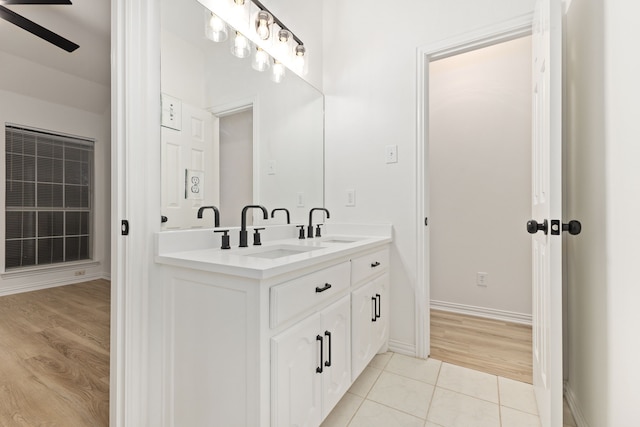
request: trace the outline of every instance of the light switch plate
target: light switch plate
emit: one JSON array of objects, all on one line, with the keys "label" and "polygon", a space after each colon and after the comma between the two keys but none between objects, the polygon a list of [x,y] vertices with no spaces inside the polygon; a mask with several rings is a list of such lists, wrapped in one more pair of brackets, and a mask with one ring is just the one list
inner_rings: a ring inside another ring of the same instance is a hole
[{"label": "light switch plate", "polygon": [[398,160],[397,155],[397,145],[387,145],[385,148],[385,159],[387,164],[392,163],[397,163]]},{"label": "light switch plate", "polygon": [[355,198],[355,189],[350,189],[346,190],[346,206],[350,207],[354,207],[356,205]]},{"label": "light switch plate", "polygon": [[161,126],[177,130],[181,130],[181,118],[182,120],[181,100],[163,93],[161,96],[162,111],[161,114]]},{"label": "light switch plate", "polygon": [[275,175],[276,173],[276,161],[274,160],[269,160],[268,163],[267,174],[270,175]]},{"label": "light switch plate", "polygon": [[305,206],[304,193],[302,192],[298,192],[297,195],[297,207],[303,207]]}]

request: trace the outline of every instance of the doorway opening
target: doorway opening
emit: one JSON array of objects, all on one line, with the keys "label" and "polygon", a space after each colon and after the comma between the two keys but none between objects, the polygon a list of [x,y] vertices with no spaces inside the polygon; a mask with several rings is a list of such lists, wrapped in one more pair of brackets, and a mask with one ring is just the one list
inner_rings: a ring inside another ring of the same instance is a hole
[{"label": "doorway opening", "polygon": [[[220,163],[220,223],[222,227],[237,225],[238,221],[237,214],[245,206],[253,204],[254,196],[254,172],[253,106],[227,114],[219,117],[220,149],[219,155]],[[252,219],[250,215],[247,219],[248,225],[252,225]]]},{"label": "doorway opening", "polygon": [[523,226],[531,211],[531,36],[523,36],[429,62],[429,186],[431,234],[430,257],[431,308],[435,310],[431,316],[431,356],[437,359],[521,381],[532,383],[531,342],[531,241]]},{"label": "doorway opening", "polygon": [[[430,67],[431,63],[468,52],[478,54],[481,49],[526,37],[531,35],[533,18],[531,14],[523,16],[475,31],[419,48],[417,62],[417,118],[418,122],[417,135],[417,220],[426,225],[418,229],[417,244],[416,329],[416,356],[424,358],[431,354],[431,308],[432,292],[431,273],[433,262],[440,262],[430,256],[437,248],[431,246],[432,233],[438,218],[431,217],[431,208],[435,202],[431,200],[431,167],[432,163],[430,145],[431,116],[430,111]],[[487,290],[491,290],[492,283],[500,277],[499,272],[485,271],[489,269],[478,265],[471,267],[472,273],[466,280],[466,286],[477,292],[483,292],[476,283],[486,284]],[[461,85],[465,83],[465,77],[453,78],[455,90],[457,81],[459,92],[444,98],[444,103],[457,102],[459,97],[473,95],[480,101],[490,97],[481,90],[461,90]],[[489,202],[486,195],[482,198],[475,194],[476,200],[459,206],[457,214],[481,218],[475,214]],[[512,316],[516,311],[500,308],[496,310],[466,311],[470,314],[496,317],[497,314]],[[449,310],[482,306],[482,299],[472,298],[458,305],[438,306]],[[478,227],[496,230],[504,233],[504,224],[494,218],[481,221]],[[475,148],[481,148],[480,142],[487,136],[476,130],[469,143],[476,144]],[[481,108],[477,107],[470,112],[473,119],[482,122],[489,119],[475,119],[483,112]],[[455,225],[444,232],[454,234],[464,234],[462,229]],[[449,127],[465,128],[469,125],[464,121],[454,122],[448,124]],[[469,154],[445,147],[449,156],[455,157],[460,154]],[[489,248],[481,245],[475,248],[478,253],[489,252]],[[504,151],[496,150],[495,157],[506,156]],[[454,175],[448,178],[458,184],[459,178]],[[491,236],[484,244],[489,245],[494,243]],[[503,124],[503,120],[496,120],[498,129]],[[468,246],[463,239],[457,246]],[[465,160],[473,166],[474,158]],[[468,170],[463,166],[460,173],[465,174]],[[482,166],[483,162],[479,158],[476,166]],[[530,194],[530,187],[524,189],[525,194]],[[526,322],[528,315],[518,320]],[[494,173],[494,170],[487,170],[485,174]],[[438,240],[437,232],[433,237]],[[466,291],[457,291],[463,295]],[[523,227],[521,222],[518,231]],[[526,90],[530,91],[530,83]],[[527,140],[530,143],[530,133]],[[501,179],[508,180],[508,176]]]}]

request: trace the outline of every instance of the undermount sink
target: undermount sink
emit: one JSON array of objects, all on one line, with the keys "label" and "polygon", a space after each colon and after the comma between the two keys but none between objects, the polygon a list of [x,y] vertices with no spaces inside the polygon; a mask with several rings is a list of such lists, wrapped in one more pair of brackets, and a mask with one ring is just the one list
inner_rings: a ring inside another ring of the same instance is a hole
[{"label": "undermount sink", "polygon": [[330,244],[334,243],[338,244],[339,243],[345,244],[346,243],[352,243],[361,240],[361,238],[355,237],[341,237],[335,236],[337,237],[329,237],[322,239],[321,243],[326,243]]},{"label": "undermount sink", "polygon": [[242,255],[249,257],[272,259],[295,255],[316,250],[322,248],[317,246],[311,247],[300,246],[294,245],[278,245],[276,246],[268,246],[261,249],[263,250],[256,251],[249,253],[245,253]]}]

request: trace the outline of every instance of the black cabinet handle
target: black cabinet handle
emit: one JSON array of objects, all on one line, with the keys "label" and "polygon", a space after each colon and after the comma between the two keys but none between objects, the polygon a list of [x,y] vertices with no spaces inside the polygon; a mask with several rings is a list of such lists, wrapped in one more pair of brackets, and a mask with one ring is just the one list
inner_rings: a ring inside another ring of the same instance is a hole
[{"label": "black cabinet handle", "polygon": [[373,302],[373,309],[372,318],[372,322],[376,322],[377,320],[376,314],[378,310],[377,309],[377,300],[376,298],[372,296],[371,299]]},{"label": "black cabinet handle", "polygon": [[372,263],[371,264],[371,268],[374,268],[380,265],[380,262],[376,261]]},{"label": "black cabinet handle", "polygon": [[325,331],[324,335],[327,336],[328,340],[328,359],[324,364],[324,366],[329,367],[331,366],[332,352],[332,344],[331,346],[332,341],[331,336],[331,332],[327,331]]},{"label": "black cabinet handle", "polygon": [[315,291],[317,292],[315,293],[320,293],[325,291],[331,288],[332,286],[331,284],[327,283],[324,284],[326,285],[321,288],[322,287],[316,287]]},{"label": "black cabinet handle", "polygon": [[376,297],[376,306],[377,310],[375,314],[376,318],[380,318],[381,316],[381,296],[380,294],[376,294],[375,299]]},{"label": "black cabinet handle", "polygon": [[316,338],[317,341],[320,341],[320,363],[319,367],[316,368],[316,373],[322,373],[323,371],[323,362],[322,364],[324,352],[323,349],[323,338],[321,335],[317,335]]}]

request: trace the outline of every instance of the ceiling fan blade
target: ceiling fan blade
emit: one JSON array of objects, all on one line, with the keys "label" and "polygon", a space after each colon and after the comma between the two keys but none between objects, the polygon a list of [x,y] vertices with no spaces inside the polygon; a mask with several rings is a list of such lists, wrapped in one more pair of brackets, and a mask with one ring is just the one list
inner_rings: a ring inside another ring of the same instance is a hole
[{"label": "ceiling fan blade", "polygon": [[68,52],[72,52],[80,46],[63,37],[8,9],[3,6],[0,6],[0,18],[4,19],[25,30],[61,48]]},{"label": "ceiling fan blade", "polygon": [[1,4],[8,5],[70,5],[72,4],[70,0],[3,0]]}]

